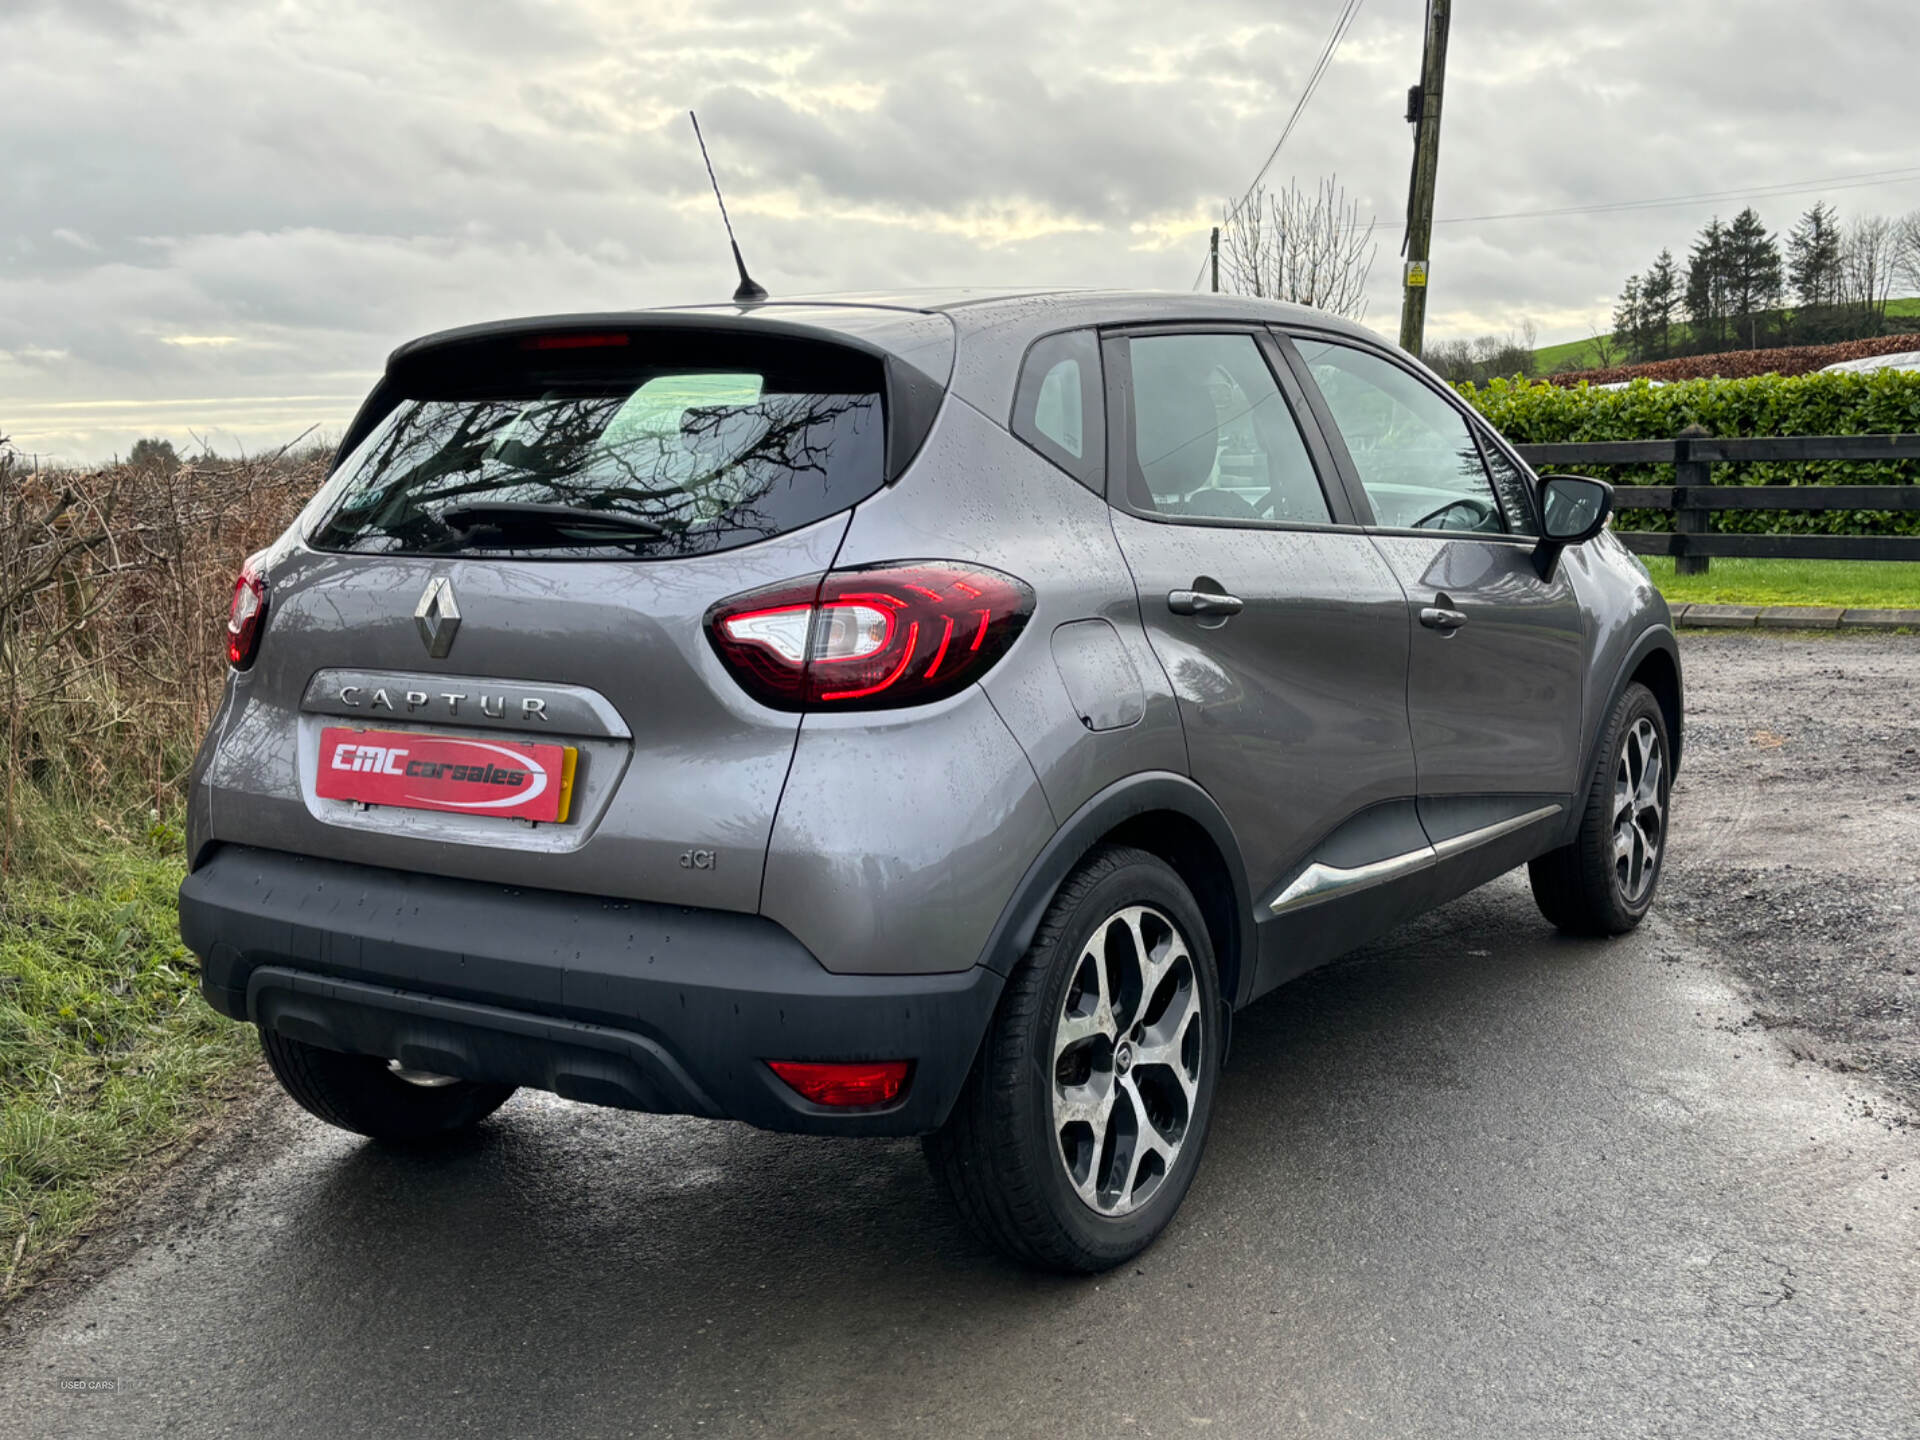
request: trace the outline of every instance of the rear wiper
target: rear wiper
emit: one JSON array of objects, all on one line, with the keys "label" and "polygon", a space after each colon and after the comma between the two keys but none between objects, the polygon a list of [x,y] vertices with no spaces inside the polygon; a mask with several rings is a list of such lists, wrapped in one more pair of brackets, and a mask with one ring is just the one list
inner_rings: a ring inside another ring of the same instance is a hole
[{"label": "rear wiper", "polygon": [[437,516],[444,525],[463,534],[479,530],[494,530],[514,544],[548,545],[621,543],[665,537],[667,529],[640,516],[559,504],[505,502],[480,502],[451,507]]}]

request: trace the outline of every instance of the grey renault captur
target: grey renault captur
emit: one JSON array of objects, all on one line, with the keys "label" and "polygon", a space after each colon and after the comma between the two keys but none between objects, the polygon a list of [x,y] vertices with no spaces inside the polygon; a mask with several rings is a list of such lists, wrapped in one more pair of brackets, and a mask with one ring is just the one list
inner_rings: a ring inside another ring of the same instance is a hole
[{"label": "grey renault captur", "polygon": [[228,631],[231,681],[195,768],[181,926],[215,1008],[258,1026],[271,1067],[294,1099],[330,1123],[387,1141],[423,1141],[476,1124],[523,1085],[594,1103],[837,1135],[921,1135],[937,1178],[979,1234],[1025,1262],[1095,1271],[1139,1253],[1169,1221],[1197,1171],[1236,1009],[1375,935],[1525,862],[1546,919],[1579,935],[1623,933],[1647,913],[1661,868],[1683,719],[1680,667],[1664,601],[1608,528],[1611,489],[1577,477],[1540,478],[1433,374],[1359,327],[1291,306],[1221,296],[963,292],[547,317],[447,331],[397,349],[309,508],[239,576]]}]

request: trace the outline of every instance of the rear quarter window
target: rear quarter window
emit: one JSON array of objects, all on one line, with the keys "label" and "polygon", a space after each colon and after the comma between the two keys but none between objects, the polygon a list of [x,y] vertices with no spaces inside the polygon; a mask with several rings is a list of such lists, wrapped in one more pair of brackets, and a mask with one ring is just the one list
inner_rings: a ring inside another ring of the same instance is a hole
[{"label": "rear quarter window", "polygon": [[[341,465],[321,498],[308,540],[317,549],[377,553],[510,553],[552,558],[655,558],[725,550],[794,530],[849,507],[878,490],[885,479],[886,439],[881,367],[867,356],[813,357],[805,365],[758,364],[749,352],[733,362],[674,365],[670,358],[622,367],[601,356],[569,365],[564,358],[484,377],[468,366],[450,384],[402,398]],[[552,506],[601,518],[609,535],[627,521],[629,533],[591,539],[554,522]]]},{"label": "rear quarter window", "polygon": [[1018,381],[1011,429],[1017,437],[1096,493],[1104,491],[1104,399],[1098,340],[1093,331],[1081,330],[1042,338],[1029,349]]}]

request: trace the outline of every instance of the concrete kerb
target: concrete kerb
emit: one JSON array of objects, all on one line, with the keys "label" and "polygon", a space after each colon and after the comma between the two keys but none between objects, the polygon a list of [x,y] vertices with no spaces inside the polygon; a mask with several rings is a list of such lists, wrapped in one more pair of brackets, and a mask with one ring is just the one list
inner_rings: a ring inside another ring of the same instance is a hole
[{"label": "concrete kerb", "polygon": [[1880,630],[1910,629],[1920,633],[1920,609],[1863,608],[1844,610],[1840,623],[1841,628]]},{"label": "concrete kerb", "polygon": [[1673,607],[1674,623],[1684,628],[1719,629],[1852,629],[1882,631],[1911,630],[1920,634],[1920,609],[1860,608],[1793,606],[1766,607],[1729,605],[1685,604]]}]

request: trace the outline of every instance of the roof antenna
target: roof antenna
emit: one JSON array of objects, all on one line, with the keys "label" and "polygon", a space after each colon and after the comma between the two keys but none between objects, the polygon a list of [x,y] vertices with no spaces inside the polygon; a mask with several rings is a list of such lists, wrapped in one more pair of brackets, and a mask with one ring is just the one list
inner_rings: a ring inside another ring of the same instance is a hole
[{"label": "roof antenna", "polygon": [[689,114],[729,238],[733,256],[740,278],[740,283],[732,297],[735,304],[750,304],[765,301],[769,293],[750,277],[735,239],[722,197],[695,113],[690,109]]}]

